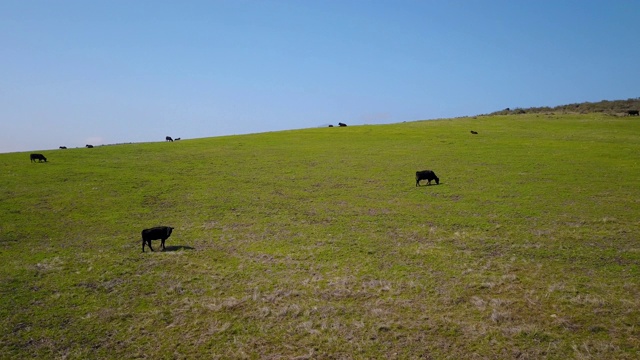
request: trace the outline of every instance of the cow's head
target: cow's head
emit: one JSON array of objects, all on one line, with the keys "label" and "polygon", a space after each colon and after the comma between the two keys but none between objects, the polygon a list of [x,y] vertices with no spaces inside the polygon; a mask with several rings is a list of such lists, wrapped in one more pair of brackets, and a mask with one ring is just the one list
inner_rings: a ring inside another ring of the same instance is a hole
[{"label": "cow's head", "polygon": [[173,232],[171,231],[175,228],[171,227],[166,227],[166,231],[167,231],[166,235],[168,238],[171,234]]}]

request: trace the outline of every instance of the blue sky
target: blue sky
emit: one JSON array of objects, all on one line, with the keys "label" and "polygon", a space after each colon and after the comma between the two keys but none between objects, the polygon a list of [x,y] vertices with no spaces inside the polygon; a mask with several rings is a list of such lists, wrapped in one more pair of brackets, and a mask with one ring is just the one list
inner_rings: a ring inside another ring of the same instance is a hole
[{"label": "blue sky", "polygon": [[577,102],[626,99],[640,96],[640,1],[557,0],[375,1],[325,0],[268,1],[58,0],[0,0],[0,152],[54,149],[61,145],[69,147],[133,142],[162,141],[167,136],[193,138],[316,127],[345,122],[351,125],[388,123],[482,114],[510,107],[551,106]]}]

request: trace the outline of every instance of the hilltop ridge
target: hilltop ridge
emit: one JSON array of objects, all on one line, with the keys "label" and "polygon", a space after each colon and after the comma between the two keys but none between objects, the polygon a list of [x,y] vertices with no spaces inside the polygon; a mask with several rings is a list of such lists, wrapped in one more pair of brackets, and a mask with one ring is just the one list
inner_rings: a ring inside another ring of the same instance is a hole
[{"label": "hilltop ridge", "polygon": [[629,110],[636,110],[640,109],[640,97],[636,98],[630,98],[626,100],[604,100],[597,102],[586,102],[569,104],[552,107],[547,106],[543,107],[517,108],[508,108],[485,115],[514,115],[528,113],[560,113],[565,114],[578,113],[582,114],[591,113],[602,113],[612,115],[625,116]]}]

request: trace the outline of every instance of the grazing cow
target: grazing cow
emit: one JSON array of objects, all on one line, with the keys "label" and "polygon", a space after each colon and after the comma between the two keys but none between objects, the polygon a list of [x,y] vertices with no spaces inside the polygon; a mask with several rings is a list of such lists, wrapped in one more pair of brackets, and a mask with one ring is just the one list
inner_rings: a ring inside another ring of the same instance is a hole
[{"label": "grazing cow", "polygon": [[334,125],[330,125],[332,124],[328,125],[328,127],[334,127]]},{"label": "grazing cow", "polygon": [[629,116],[640,116],[640,112],[637,110],[628,110],[628,112],[627,112]]},{"label": "grazing cow", "polygon": [[34,161],[38,160],[38,162],[47,162],[46,156],[45,158],[42,154],[38,154],[32,153],[34,154],[30,154],[30,158],[31,162],[36,162]]},{"label": "grazing cow", "polygon": [[439,179],[436,175],[432,170],[425,170],[421,171],[417,171],[416,174],[416,186],[420,186],[419,182],[422,180],[427,180],[428,182],[428,186],[432,182],[430,181],[435,180],[436,184],[439,184]]},{"label": "grazing cow", "polygon": [[92,148],[95,146],[88,144],[85,146],[88,148]]},{"label": "grazing cow", "polygon": [[60,146],[59,149],[67,149],[67,147],[65,146]]},{"label": "grazing cow", "polygon": [[167,141],[173,142],[173,140],[170,136],[166,136],[165,140],[166,138],[166,142]]},{"label": "grazing cow", "polygon": [[151,228],[147,229],[144,229],[141,234],[142,236],[142,252],[144,252],[145,242],[151,250],[154,251],[151,245],[151,240],[161,240],[161,247],[163,251],[165,248],[165,240],[170,237],[171,233],[174,228],[166,226],[160,226]]},{"label": "grazing cow", "polygon": [[478,132],[472,130],[471,133],[472,134],[478,134]]},{"label": "grazing cow", "polygon": [[346,127],[347,125],[347,124],[340,122],[338,125],[341,127]]},{"label": "grazing cow", "polygon": [[180,138],[177,138],[173,140],[178,141],[182,139]]}]

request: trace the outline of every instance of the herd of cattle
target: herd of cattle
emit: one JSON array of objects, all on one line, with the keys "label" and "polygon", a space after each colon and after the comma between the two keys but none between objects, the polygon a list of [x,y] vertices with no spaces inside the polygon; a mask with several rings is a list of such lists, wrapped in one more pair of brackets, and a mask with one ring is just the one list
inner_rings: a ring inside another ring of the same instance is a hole
[{"label": "herd of cattle", "polygon": [[[145,249],[145,245],[147,245],[151,251],[154,251],[151,245],[151,240],[161,240],[161,247],[164,252],[165,248],[165,242],[170,236],[174,228],[167,226],[160,226],[142,230],[142,253]],[[427,181],[427,185],[431,185],[431,181],[435,181],[436,184],[439,185],[439,179],[433,170],[423,170],[415,172],[416,187],[421,186],[420,181]],[[32,153],[30,156],[30,162],[47,162],[46,158],[43,154]],[[640,115],[638,110],[628,110],[628,116],[638,116]],[[172,142],[174,141],[170,136],[166,136],[165,140]],[[339,123],[339,127],[346,127],[347,125],[343,123]],[[86,148],[93,148],[93,145],[86,144]],[[478,132],[471,130],[471,134],[478,134]],[[60,146],[60,149],[66,149],[66,146]],[[176,137],[175,141],[179,140],[181,139]],[[333,125],[329,125],[329,127],[333,127]]]},{"label": "herd of cattle", "polygon": [[[154,251],[151,244],[151,240],[161,240],[161,247],[164,252],[165,248],[165,242],[170,236],[174,228],[169,226],[159,226],[142,230],[141,237],[142,235],[142,252],[145,252],[145,245],[148,246],[151,251]],[[417,171],[415,176],[416,182],[416,187],[420,186],[420,181],[427,180],[427,185],[431,185],[431,181],[435,181],[436,184],[439,185],[439,179],[433,170],[423,170],[421,171]]]},{"label": "herd of cattle", "polygon": [[[151,251],[154,251],[151,244],[151,240],[161,240],[161,247],[164,252],[165,248],[165,242],[170,236],[174,228],[169,226],[159,226],[142,230],[141,237],[142,235],[142,252],[145,252],[145,245],[148,246]],[[427,185],[431,185],[431,181],[435,181],[436,184],[439,185],[439,179],[433,170],[423,170],[421,171],[417,171],[415,176],[416,182],[416,187],[420,186],[420,181],[427,180]]]}]

